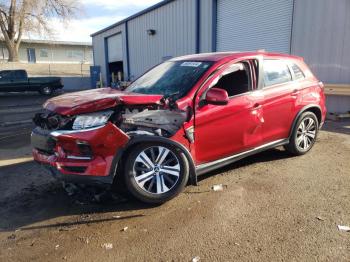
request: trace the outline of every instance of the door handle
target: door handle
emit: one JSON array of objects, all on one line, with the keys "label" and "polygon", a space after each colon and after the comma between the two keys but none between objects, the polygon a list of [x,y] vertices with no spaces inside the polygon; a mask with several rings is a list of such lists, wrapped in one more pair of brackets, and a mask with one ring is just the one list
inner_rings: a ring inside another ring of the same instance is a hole
[{"label": "door handle", "polygon": [[300,92],[298,89],[294,89],[291,95],[291,96],[296,98],[298,96]]},{"label": "door handle", "polygon": [[255,109],[260,109],[261,107],[262,106],[258,103],[255,103],[253,107]]}]

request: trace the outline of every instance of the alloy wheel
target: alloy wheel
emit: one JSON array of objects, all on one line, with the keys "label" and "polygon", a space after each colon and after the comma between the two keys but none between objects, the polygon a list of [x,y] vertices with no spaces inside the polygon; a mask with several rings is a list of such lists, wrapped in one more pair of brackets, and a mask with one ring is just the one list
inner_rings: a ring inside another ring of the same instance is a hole
[{"label": "alloy wheel", "polygon": [[316,122],[311,117],[307,117],[303,119],[298,128],[296,136],[296,144],[298,148],[304,151],[308,150],[313,144],[316,137],[316,132],[317,130],[316,126]]},{"label": "alloy wheel", "polygon": [[172,151],[165,147],[159,146],[154,146],[146,149],[140,152],[136,158],[133,166],[133,170],[134,178],[138,186],[143,190],[149,193],[154,194],[163,194],[169,191],[176,185],[179,180],[180,174],[181,169],[179,160],[176,156]]}]

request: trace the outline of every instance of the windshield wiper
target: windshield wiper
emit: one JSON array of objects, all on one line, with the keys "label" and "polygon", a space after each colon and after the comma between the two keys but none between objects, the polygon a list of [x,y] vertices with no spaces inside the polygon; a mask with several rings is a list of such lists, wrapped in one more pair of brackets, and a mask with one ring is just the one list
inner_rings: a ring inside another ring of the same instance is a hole
[{"label": "windshield wiper", "polygon": [[176,102],[175,98],[179,93],[179,91],[177,91],[177,92],[169,94],[167,94],[163,96],[163,100],[165,103],[166,105],[167,103],[170,108],[174,108],[176,107],[175,100]]},{"label": "windshield wiper", "polygon": [[173,100],[175,96],[179,94],[179,91],[177,91],[177,92],[169,94],[164,95],[163,98],[166,100]]}]

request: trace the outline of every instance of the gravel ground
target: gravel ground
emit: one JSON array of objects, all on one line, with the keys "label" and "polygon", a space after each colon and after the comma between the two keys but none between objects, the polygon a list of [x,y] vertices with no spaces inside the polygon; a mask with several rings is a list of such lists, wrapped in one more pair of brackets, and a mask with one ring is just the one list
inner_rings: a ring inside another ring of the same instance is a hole
[{"label": "gravel ground", "polygon": [[[5,145],[4,140],[0,140],[0,192],[0,261],[189,261],[198,256],[201,261],[350,261],[350,232],[340,232],[336,225],[350,225],[350,122],[332,123],[326,125],[325,130],[320,133],[317,143],[310,153],[301,157],[291,157],[281,148],[265,152],[248,158],[222,169],[200,177],[199,187],[190,186],[175,199],[161,206],[148,206],[129,199],[109,198],[101,203],[96,203],[76,197],[69,197],[63,189],[32,161],[11,164],[13,159],[24,157],[30,150],[28,144],[17,142],[17,150]],[[210,188],[216,184],[225,184],[224,191],[215,192]]]}]

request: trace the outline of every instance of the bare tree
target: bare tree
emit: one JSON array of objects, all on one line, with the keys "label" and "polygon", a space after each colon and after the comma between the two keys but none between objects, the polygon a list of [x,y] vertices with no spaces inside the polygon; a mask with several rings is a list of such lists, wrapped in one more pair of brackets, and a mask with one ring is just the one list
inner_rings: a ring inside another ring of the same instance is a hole
[{"label": "bare tree", "polygon": [[63,22],[69,21],[69,19],[75,16],[80,9],[79,0],[0,0],[0,29],[1,35],[9,53],[9,61],[18,61],[18,50],[24,33],[29,33],[33,32],[39,34],[44,34],[42,33],[50,34],[53,32],[50,26],[50,20],[56,18]]}]

